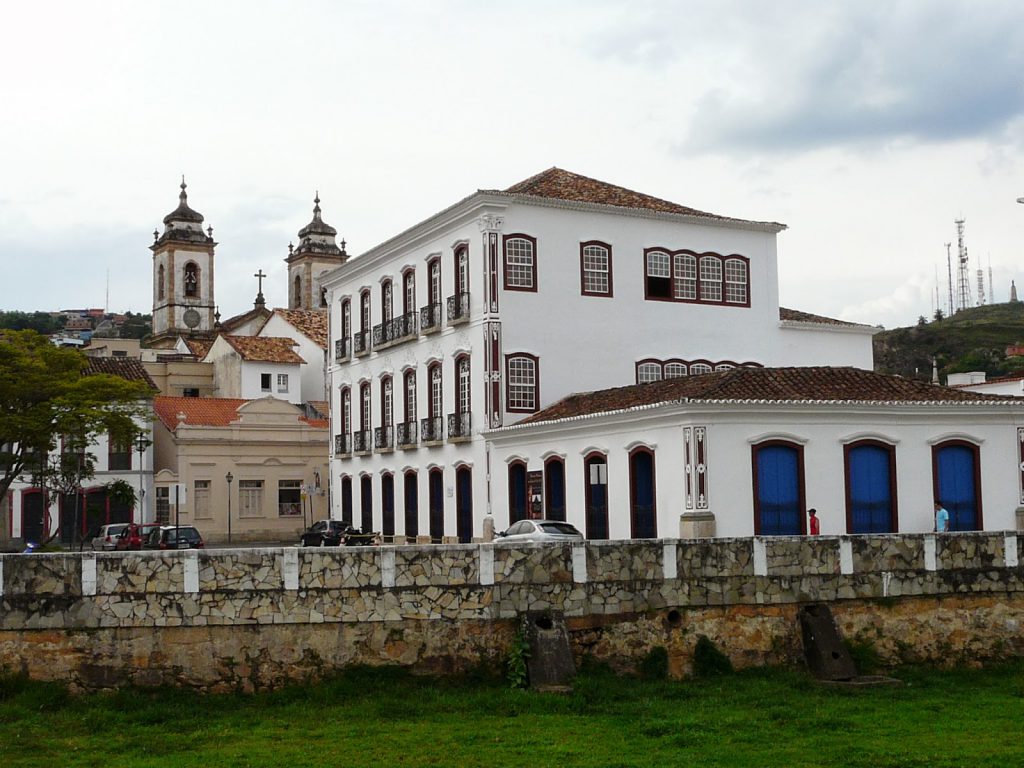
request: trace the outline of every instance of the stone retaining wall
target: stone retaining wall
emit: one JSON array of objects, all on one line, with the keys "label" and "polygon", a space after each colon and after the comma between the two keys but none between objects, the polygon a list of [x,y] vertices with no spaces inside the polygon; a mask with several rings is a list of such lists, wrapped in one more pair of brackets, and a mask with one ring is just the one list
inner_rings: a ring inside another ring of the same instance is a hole
[{"label": "stone retaining wall", "polygon": [[563,611],[576,655],[591,654],[627,671],[655,646],[668,648],[673,674],[686,674],[698,635],[706,634],[740,665],[796,662],[801,656],[796,610],[807,601],[827,601],[846,637],[870,643],[884,659],[955,662],[1024,655],[1024,573],[1020,567],[1022,543],[1014,533],[587,542],[579,545],[459,545],[312,549],[282,548],[164,552],[0,555],[0,666],[83,687],[167,683],[212,688],[261,688],[314,677],[347,665],[393,663],[441,672],[500,662],[523,611]]}]

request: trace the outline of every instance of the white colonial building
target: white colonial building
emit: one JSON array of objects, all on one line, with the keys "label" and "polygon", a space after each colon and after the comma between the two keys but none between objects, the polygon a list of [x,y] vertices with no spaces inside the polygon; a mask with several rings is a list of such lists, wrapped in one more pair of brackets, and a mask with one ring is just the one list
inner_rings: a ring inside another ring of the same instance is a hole
[{"label": "white colonial building", "polygon": [[[784,225],[713,215],[554,168],[504,190],[479,191],[324,275],[333,347],[329,370],[333,446],[331,469],[333,515],[394,536],[471,539],[480,536],[485,515],[493,514],[499,529],[509,522],[508,498],[493,481],[506,468],[489,463],[488,434],[530,416],[571,393],[746,366],[821,365],[872,367],[871,328],[779,308],[776,237]],[[548,505],[543,514],[566,516],[565,503]]]},{"label": "white colonial building", "polygon": [[787,535],[807,534],[807,509],[817,508],[823,535],[933,531],[936,499],[950,511],[952,530],[1015,529],[1017,510],[1024,502],[1024,399],[974,393],[852,368],[805,367],[801,368],[747,368],[573,395],[516,425],[487,432],[493,499],[506,501],[511,519],[560,511],[591,538]]}]

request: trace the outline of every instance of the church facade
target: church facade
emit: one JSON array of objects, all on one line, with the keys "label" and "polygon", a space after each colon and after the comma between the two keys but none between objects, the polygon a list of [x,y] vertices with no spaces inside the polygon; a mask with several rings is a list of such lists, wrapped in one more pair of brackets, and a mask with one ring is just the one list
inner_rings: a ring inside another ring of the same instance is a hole
[{"label": "church facade", "polygon": [[332,345],[329,363],[332,433],[331,479],[333,515],[396,538],[469,541],[482,535],[483,520],[490,514],[501,529],[509,519],[507,496],[494,493],[490,433],[527,418],[572,393],[743,367],[822,365],[872,367],[871,328],[779,308],[776,237],[784,225],[715,215],[554,168],[507,189],[479,191],[325,275]]}]

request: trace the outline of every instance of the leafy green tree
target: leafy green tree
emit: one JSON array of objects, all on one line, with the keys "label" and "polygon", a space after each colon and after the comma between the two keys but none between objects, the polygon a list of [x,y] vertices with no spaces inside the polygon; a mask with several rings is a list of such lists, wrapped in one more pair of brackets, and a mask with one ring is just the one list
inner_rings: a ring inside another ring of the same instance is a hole
[{"label": "leafy green tree", "polygon": [[[154,394],[145,385],[108,374],[86,374],[88,359],[77,350],[56,347],[44,336],[33,331],[0,330],[0,490],[0,498],[5,496],[10,486],[18,477],[37,478],[51,488],[71,482],[72,469],[82,479],[79,465],[83,463],[77,457],[85,452],[89,435],[108,433],[114,441],[129,442],[138,431],[138,420],[148,413],[142,400]],[[81,443],[82,451],[64,452],[75,459],[73,468],[65,457],[49,459],[63,435]]]},{"label": "leafy green tree", "polygon": [[38,312],[29,313],[18,311],[0,312],[0,328],[15,330],[34,330],[43,334],[50,334],[58,332],[62,329],[64,324],[62,319],[56,318],[45,312]]},{"label": "leafy green tree", "polygon": [[126,319],[119,329],[119,334],[121,338],[130,338],[141,339],[151,333],[152,317],[148,314],[133,314],[129,311],[126,315]]}]

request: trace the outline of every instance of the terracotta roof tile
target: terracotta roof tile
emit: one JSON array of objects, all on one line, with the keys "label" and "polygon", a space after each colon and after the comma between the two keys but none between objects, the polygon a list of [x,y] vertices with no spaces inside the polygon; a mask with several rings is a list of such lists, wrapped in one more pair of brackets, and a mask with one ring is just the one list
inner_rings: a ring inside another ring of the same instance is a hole
[{"label": "terracotta roof tile", "polygon": [[117,376],[130,381],[140,382],[148,386],[155,392],[158,388],[144,367],[141,360],[136,358],[113,358],[89,357],[87,366],[84,371],[84,375],[99,374],[108,374]]},{"label": "terracotta roof tile", "polygon": [[196,339],[190,338],[183,340],[186,346],[192,354],[201,360],[208,353],[213,344],[213,340],[203,339]]},{"label": "terracotta roof tile", "polygon": [[686,401],[788,401],[819,402],[850,401],[899,403],[918,402],[1005,402],[1009,397],[961,391],[924,382],[848,367],[794,367],[790,368],[740,368],[572,395],[518,423],[529,424],[654,405]]},{"label": "terracotta roof tile", "polygon": [[317,344],[323,349],[327,349],[328,341],[328,314],[326,309],[318,310],[301,310],[276,308],[273,313],[280,316]]},{"label": "terracotta roof tile", "polygon": [[[170,431],[175,431],[179,422],[178,414],[184,414],[184,423],[194,426],[226,427],[239,419],[238,409],[250,401],[245,399],[227,398],[204,398],[159,396],[154,399],[154,409],[158,418]],[[307,418],[299,414],[296,421],[304,421],[312,427],[325,429],[329,426],[326,419]]]},{"label": "terracotta roof tile", "polygon": [[252,362],[293,363],[303,363],[304,361],[294,350],[295,343],[292,339],[280,337],[261,337],[225,335],[223,337],[239,354],[243,360]]},{"label": "terracotta roof tile", "polygon": [[[502,190],[489,190],[494,192],[613,206],[740,222],[745,220],[702,211],[558,168],[553,167]],[[781,225],[770,222],[756,222],[763,224]]]},{"label": "terracotta roof tile", "polygon": [[784,321],[810,323],[841,326],[871,328],[865,324],[853,323],[783,307],[779,307],[779,312],[780,320]]}]

